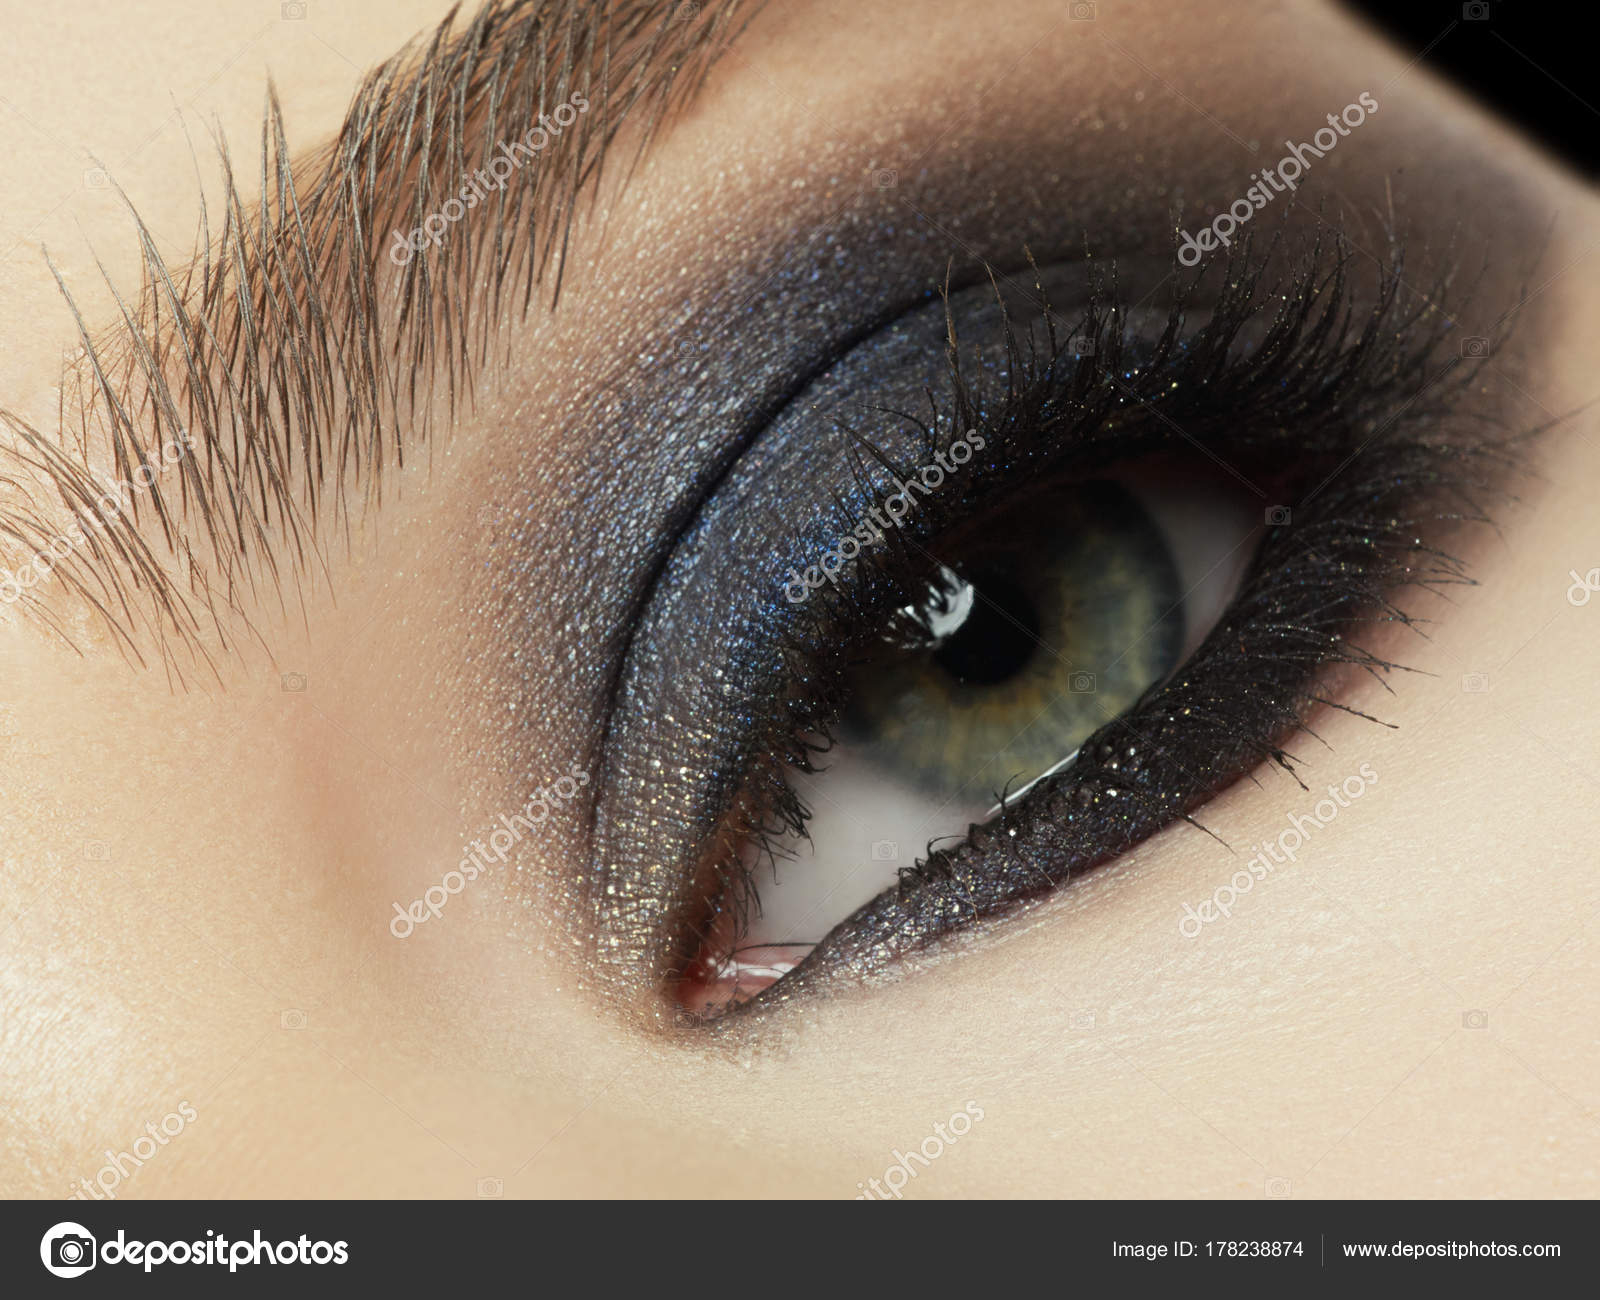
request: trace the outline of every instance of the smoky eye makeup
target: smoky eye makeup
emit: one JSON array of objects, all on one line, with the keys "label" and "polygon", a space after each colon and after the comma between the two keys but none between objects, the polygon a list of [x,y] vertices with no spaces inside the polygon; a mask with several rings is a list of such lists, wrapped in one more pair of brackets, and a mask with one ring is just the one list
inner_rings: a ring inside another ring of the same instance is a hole
[{"label": "smoky eye makeup", "polygon": [[[1472,366],[1448,355],[1443,283],[1417,293],[1396,263],[1364,272],[1335,238],[1297,250],[1235,250],[1188,273],[1166,263],[1087,260],[982,268],[875,330],[803,382],[696,504],[645,594],[606,713],[593,837],[579,915],[601,982],[653,1019],[699,1031],[745,1023],[786,1002],[888,972],[900,961],[1046,897],[1175,821],[1192,821],[1207,799],[1263,763],[1295,772],[1289,741],[1323,709],[1342,709],[1352,676],[1391,677],[1393,630],[1411,624],[1402,591],[1468,580],[1449,542],[1500,491],[1511,468],[1479,411],[1464,411]],[[843,854],[885,863],[788,918],[767,907],[777,882]],[[901,836],[873,831],[889,806],[917,809]]]}]

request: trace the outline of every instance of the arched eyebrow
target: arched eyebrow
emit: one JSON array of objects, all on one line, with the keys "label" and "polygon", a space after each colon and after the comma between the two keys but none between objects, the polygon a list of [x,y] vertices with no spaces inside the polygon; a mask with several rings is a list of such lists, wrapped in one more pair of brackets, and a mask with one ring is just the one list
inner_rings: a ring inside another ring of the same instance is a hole
[{"label": "arched eyebrow", "polygon": [[[64,375],[59,427],[47,432],[0,406],[15,472],[0,473],[0,545],[35,564],[67,535],[39,583],[8,602],[69,639],[58,602],[76,596],[99,614],[127,653],[143,663],[142,646],[156,646],[170,669],[233,648],[237,618],[251,600],[317,570],[325,543],[356,510],[381,504],[383,475],[428,441],[471,391],[498,323],[558,299],[572,223],[627,126],[631,168],[674,119],[754,6],[742,0],[672,5],[653,0],[491,0],[464,24],[458,10],[365,76],[332,143],[305,157],[291,155],[276,94],[270,87],[262,130],[258,201],[247,201],[225,144],[217,144],[224,185],[221,217],[204,207],[193,262],[170,267],[130,203],[143,266],[139,294],[130,300],[111,285],[121,317],[109,331],[91,332],[57,273],[80,333],[81,357]],[[108,479],[138,488],[109,506]]]}]

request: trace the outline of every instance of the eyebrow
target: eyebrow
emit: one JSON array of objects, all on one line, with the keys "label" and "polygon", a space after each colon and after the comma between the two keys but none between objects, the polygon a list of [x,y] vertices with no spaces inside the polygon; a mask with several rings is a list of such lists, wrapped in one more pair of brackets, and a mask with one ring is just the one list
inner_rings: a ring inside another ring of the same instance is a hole
[{"label": "eyebrow", "polygon": [[[432,30],[365,75],[332,143],[305,157],[291,155],[275,88],[270,87],[262,127],[258,201],[247,203],[225,142],[216,141],[224,189],[218,233],[202,196],[198,246],[190,264],[170,267],[130,202],[142,262],[139,294],[130,302],[106,276],[120,314],[110,331],[91,333],[54,263],[49,266],[79,328],[80,355],[63,374],[58,428],[49,434],[0,406],[17,474],[1,473],[0,542],[37,563],[66,534],[72,542],[47,562],[48,581],[14,603],[72,645],[58,601],[73,594],[89,604],[136,662],[149,632],[171,672],[184,673],[175,641],[204,663],[234,647],[247,601],[320,569],[327,541],[382,499],[383,475],[435,436],[469,396],[500,323],[557,301],[578,204],[592,194],[625,124],[637,142],[625,164],[632,169],[700,87],[713,63],[763,0],[664,5],[654,0],[491,0],[463,25],[456,7]],[[107,459],[122,489],[120,509],[108,505]]]}]

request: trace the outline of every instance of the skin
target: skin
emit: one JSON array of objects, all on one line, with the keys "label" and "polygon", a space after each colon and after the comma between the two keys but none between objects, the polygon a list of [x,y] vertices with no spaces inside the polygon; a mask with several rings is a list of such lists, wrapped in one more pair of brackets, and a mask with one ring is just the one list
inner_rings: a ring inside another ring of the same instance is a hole
[{"label": "skin", "polygon": [[[1484,379],[1538,424],[1593,400],[1600,299],[1592,292],[1600,205],[1555,164],[1335,11],[1314,5],[1104,5],[1094,22],[1063,21],[1059,3],[1011,0],[1003,7],[883,0],[868,6],[779,5],[754,22],[625,192],[612,183],[580,230],[563,305],[512,329],[513,365],[329,559],[330,583],[251,615],[266,644],[185,690],[127,664],[85,621],[79,655],[15,619],[0,625],[0,1035],[0,1115],[7,1196],[61,1197],[184,1101],[198,1117],[117,1188],[117,1196],[475,1195],[486,1178],[515,1196],[850,1195],[971,1102],[984,1116],[904,1191],[919,1196],[1356,1196],[1578,1196],[1600,1192],[1598,881],[1591,869],[1599,749],[1589,686],[1599,604],[1571,605],[1569,572],[1600,564],[1596,417],[1580,411],[1544,438],[1518,504],[1463,541],[1480,585],[1411,604],[1437,624],[1398,651],[1412,669],[1393,694],[1351,681],[1339,698],[1396,726],[1331,714],[1298,746],[1310,795],[1271,773],[1212,802],[1206,824],[1237,847],[1273,836],[1367,762],[1379,780],[1195,941],[1176,922],[1244,864],[1190,828],[1171,829],[1043,907],[921,962],[902,979],[797,1005],[734,1044],[647,1031],[609,1008],[574,967],[550,895],[495,886],[469,891],[403,945],[383,928],[391,907],[458,861],[462,842],[570,764],[560,679],[506,686],[508,638],[486,611],[483,503],[516,492],[537,511],[583,383],[639,344],[628,332],[755,241],[803,241],[827,220],[827,177],[915,167],[931,151],[998,175],[1033,165],[1070,220],[1091,230],[1134,209],[1158,231],[1176,189],[1209,214],[1226,205],[1260,164],[1233,140],[1299,138],[1368,88],[1384,108],[1330,159],[1339,204],[1372,237],[1394,180],[1413,226],[1492,254],[1485,303],[1537,289],[1513,353]],[[92,321],[114,310],[94,281],[93,251],[124,281],[138,271],[126,220],[106,190],[84,188],[85,149],[104,158],[174,256],[188,243],[198,211],[189,146],[170,115],[173,93],[197,124],[215,115],[248,159],[268,65],[302,145],[331,131],[358,72],[440,17],[436,4],[351,3],[294,25],[252,0],[151,20],[112,3],[77,6],[84,39],[67,39],[39,12],[10,33],[0,308],[0,392],[43,421],[73,327],[35,249],[46,241]],[[522,848],[521,879],[544,878],[574,852],[560,827]],[[529,707],[514,743],[498,715],[513,696]],[[986,252],[1002,235],[975,219],[970,241]],[[524,602],[561,575],[534,572]]]}]

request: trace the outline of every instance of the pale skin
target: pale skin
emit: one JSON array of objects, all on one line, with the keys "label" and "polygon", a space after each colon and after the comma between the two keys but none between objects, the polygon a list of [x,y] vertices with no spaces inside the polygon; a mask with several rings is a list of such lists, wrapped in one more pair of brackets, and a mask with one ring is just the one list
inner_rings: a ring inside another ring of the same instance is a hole
[{"label": "pale skin", "polygon": [[[0,625],[0,1111],[6,1196],[60,1198],[183,1101],[197,1118],[116,1189],[117,1196],[474,1195],[488,1178],[513,1196],[851,1195],[972,1101],[984,1116],[905,1191],[908,1196],[1264,1196],[1465,1196],[1591,1196],[1600,1191],[1600,956],[1592,840],[1599,760],[1589,665],[1600,605],[1569,602],[1570,573],[1600,565],[1597,419],[1579,410],[1537,445],[1537,478],[1469,546],[1478,585],[1416,606],[1437,623],[1405,646],[1396,695],[1353,682],[1344,698],[1396,727],[1339,714],[1299,747],[1310,796],[1279,775],[1236,785],[1209,806],[1207,824],[1240,846],[1262,840],[1368,762],[1378,781],[1195,941],[1175,921],[1243,865],[1193,829],[1173,827],[1050,903],[890,982],[797,1007],[742,1053],[635,1029],[576,980],[544,906],[491,887],[462,895],[430,931],[399,944],[386,931],[390,904],[455,865],[463,844],[531,783],[486,743],[497,686],[472,546],[487,495],[510,479],[538,489],[530,464],[562,454],[555,434],[508,438],[504,426],[550,430],[598,359],[630,352],[629,313],[668,302],[732,231],[785,222],[797,242],[823,224],[827,175],[860,177],[1016,131],[1041,169],[1229,195],[1259,165],[1232,137],[1276,142],[1372,89],[1384,105],[1338,176],[1351,210],[1381,211],[1387,181],[1408,188],[1411,219],[1517,260],[1543,244],[1536,270],[1505,266],[1501,291],[1529,284],[1533,361],[1514,374],[1538,419],[1592,402],[1600,334],[1595,195],[1535,149],[1330,8],[1108,5],[1089,23],[1041,0],[987,6],[884,0],[857,6],[776,5],[757,19],[635,177],[580,223],[564,302],[511,331],[513,362],[329,562],[329,581],[251,615],[268,644],[175,691],[159,668],[133,669],[85,619],[78,653],[12,617]],[[45,242],[93,321],[115,310],[93,274],[96,251],[113,276],[136,276],[135,249],[115,194],[84,182],[98,155],[176,257],[198,214],[190,147],[172,114],[175,95],[198,137],[214,115],[251,166],[265,70],[275,75],[294,141],[314,144],[335,126],[358,73],[442,16],[430,2],[348,4],[285,23],[276,3],[228,0],[162,20],[117,4],[78,5],[69,37],[40,9],[8,24],[0,381],[8,405],[46,421],[72,322],[36,250]],[[555,834],[521,848],[538,869],[569,851]],[[539,772],[565,772],[569,756],[552,735]]]}]

